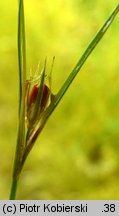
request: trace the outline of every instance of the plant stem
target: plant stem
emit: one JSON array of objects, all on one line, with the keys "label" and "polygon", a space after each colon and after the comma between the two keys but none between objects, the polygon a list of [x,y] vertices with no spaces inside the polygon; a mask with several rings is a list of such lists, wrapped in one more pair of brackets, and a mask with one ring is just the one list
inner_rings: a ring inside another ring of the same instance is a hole
[{"label": "plant stem", "polygon": [[21,165],[22,157],[25,145],[25,103],[26,85],[25,86],[26,78],[26,56],[25,37],[25,33],[24,8],[24,4],[23,0],[19,0],[18,13],[18,57],[19,75],[19,122],[17,138],[16,150],[14,162],[13,173],[12,183],[10,195],[10,199],[15,199],[16,197],[17,186],[18,180],[19,175],[21,171]]},{"label": "plant stem", "polygon": [[13,177],[12,186],[11,187],[10,198],[8,199],[12,200],[15,200],[16,198],[17,187],[18,179]]}]

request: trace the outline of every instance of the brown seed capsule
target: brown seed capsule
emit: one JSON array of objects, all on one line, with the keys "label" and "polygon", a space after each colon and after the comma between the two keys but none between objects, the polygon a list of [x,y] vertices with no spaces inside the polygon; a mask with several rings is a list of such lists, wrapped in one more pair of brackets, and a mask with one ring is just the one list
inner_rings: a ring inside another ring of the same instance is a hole
[{"label": "brown seed capsule", "polygon": [[32,89],[30,93],[29,100],[29,106],[30,106],[35,103],[37,96],[39,87],[38,84],[35,84]]},{"label": "brown seed capsule", "polygon": [[44,110],[47,104],[49,98],[50,92],[50,90],[47,85],[44,85],[42,98],[41,103],[41,112]]},{"label": "brown seed capsule", "polygon": [[[47,85],[44,85],[42,96],[41,103],[41,112],[44,110],[47,104],[49,97],[50,94],[50,90]],[[37,97],[39,88],[38,84],[35,84],[32,89],[30,93],[29,100],[29,104],[28,102],[29,106],[30,107],[31,107],[33,103],[34,104],[35,104]]]}]

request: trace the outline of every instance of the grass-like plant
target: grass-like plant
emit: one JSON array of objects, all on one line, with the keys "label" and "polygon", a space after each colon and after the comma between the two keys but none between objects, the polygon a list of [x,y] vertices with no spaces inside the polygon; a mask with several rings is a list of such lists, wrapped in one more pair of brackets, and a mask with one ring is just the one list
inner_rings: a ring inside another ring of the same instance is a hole
[{"label": "grass-like plant", "polygon": [[[25,31],[24,8],[23,0],[19,0],[18,9],[18,53],[19,75],[19,121],[17,139],[16,152],[14,162],[12,182],[10,194],[10,199],[12,200],[16,199],[16,195],[18,183],[19,178],[26,159],[34,145],[37,138],[40,134],[46,123],[48,119],[57,106],[70,85],[83,65],[86,61],[88,57],[97,45],[112,23],[114,19],[119,11],[119,4],[117,6],[104,24],[89,44],[83,54],[74,68],[71,72],[66,80],[56,95],[53,95],[49,84],[49,87],[45,82],[46,60],[45,61],[44,66],[42,70],[37,77],[35,77],[29,80],[27,79],[26,70],[26,60]],[[54,63],[54,57],[53,60]]]}]

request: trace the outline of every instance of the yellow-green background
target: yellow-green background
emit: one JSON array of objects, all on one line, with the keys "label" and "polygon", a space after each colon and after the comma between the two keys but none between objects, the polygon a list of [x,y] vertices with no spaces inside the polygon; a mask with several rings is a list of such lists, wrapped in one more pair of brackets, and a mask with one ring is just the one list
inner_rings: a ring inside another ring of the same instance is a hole
[{"label": "yellow-green background", "polygon": [[[98,46],[94,51],[66,93],[60,104],[50,118],[41,135],[38,139],[26,163],[20,179],[19,184],[17,199],[119,199],[119,15]],[[47,55],[47,71],[49,71],[53,55],[56,56],[52,80],[52,91],[56,93],[74,66],[91,39],[107,18],[118,2],[114,0],[105,1],[101,0],[25,0],[25,14],[26,26],[27,48],[27,73],[36,71],[38,63],[42,64]],[[11,181],[12,169],[16,142],[17,130],[18,86],[17,47],[17,1],[5,0],[7,1],[0,1],[0,199],[8,199]]]}]

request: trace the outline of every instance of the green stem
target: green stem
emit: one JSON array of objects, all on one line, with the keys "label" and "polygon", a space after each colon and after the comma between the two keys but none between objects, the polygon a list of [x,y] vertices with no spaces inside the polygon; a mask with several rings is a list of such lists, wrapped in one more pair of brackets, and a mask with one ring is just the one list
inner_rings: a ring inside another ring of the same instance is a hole
[{"label": "green stem", "polygon": [[15,200],[16,199],[16,195],[17,189],[18,179],[13,177],[13,179],[11,189],[10,195],[9,199],[11,200]]},{"label": "green stem", "polygon": [[24,89],[24,84],[26,80],[26,49],[25,32],[25,28],[24,11],[24,7],[23,0],[19,0],[19,4],[18,17],[18,58],[19,74],[19,115],[20,113],[20,112],[22,100]]},{"label": "green stem", "polygon": [[14,161],[13,174],[11,190],[10,195],[10,199],[14,199],[16,198],[16,194],[17,188],[18,177],[21,171],[21,165],[22,157],[25,145],[25,98],[26,84],[25,86],[26,78],[26,56],[25,37],[25,32],[24,13],[24,7],[23,0],[19,0],[18,20],[18,55],[19,73],[19,124],[18,128],[17,141],[15,157]]}]

